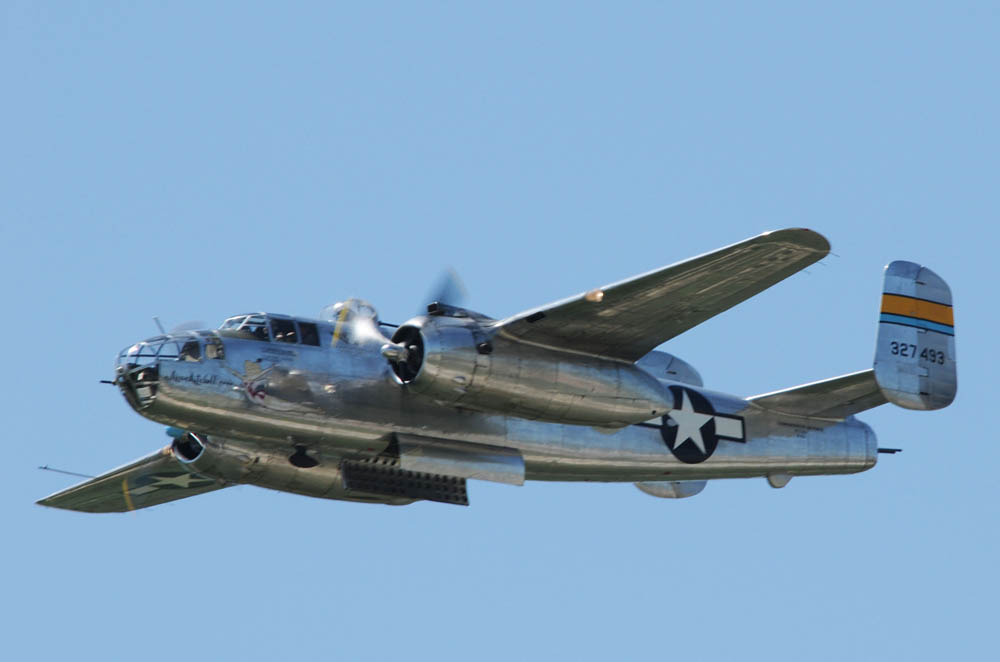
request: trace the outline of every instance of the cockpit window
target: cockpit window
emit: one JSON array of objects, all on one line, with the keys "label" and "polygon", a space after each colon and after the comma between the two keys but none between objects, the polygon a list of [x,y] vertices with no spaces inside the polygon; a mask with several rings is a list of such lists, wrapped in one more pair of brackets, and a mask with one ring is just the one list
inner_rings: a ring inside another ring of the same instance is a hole
[{"label": "cockpit window", "polygon": [[[219,330],[224,337],[239,337],[264,341],[272,340],[278,342],[316,346],[320,345],[318,324],[312,322],[298,321],[283,316],[262,314],[245,314],[228,318],[220,325]],[[211,359],[210,348],[206,339],[205,356]],[[222,344],[218,344],[219,358],[223,358]],[[211,337],[212,333],[208,332],[206,336]]]},{"label": "cockpit window", "polygon": [[250,315],[241,326],[239,331],[247,333],[252,337],[258,340],[269,341],[266,319],[260,315]]},{"label": "cockpit window", "polygon": [[254,314],[256,315],[243,315],[232,317],[224,321],[219,330],[234,332],[238,336],[250,339],[260,340],[265,342],[269,340],[267,321],[264,315]]},{"label": "cockpit window", "polygon": [[298,322],[300,333],[300,342],[303,344],[317,346],[319,345],[319,340],[317,326],[315,323],[305,322]]},{"label": "cockpit window", "polygon": [[201,360],[200,346],[198,340],[193,339],[185,342],[183,345],[179,354],[179,359],[191,362],[197,362]]},{"label": "cockpit window", "polygon": [[295,323],[291,320],[271,318],[271,329],[272,335],[275,341],[291,343],[297,343],[297,337]]},{"label": "cockpit window", "polygon": [[248,316],[244,315],[240,315],[242,316],[237,316],[226,319],[220,326],[220,330],[235,330],[239,328],[241,324],[245,321]]}]

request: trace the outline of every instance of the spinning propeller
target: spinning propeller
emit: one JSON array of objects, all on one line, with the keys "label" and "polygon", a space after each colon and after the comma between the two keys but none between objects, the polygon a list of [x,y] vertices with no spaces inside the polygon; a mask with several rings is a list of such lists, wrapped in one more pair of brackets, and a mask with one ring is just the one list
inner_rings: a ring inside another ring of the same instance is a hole
[{"label": "spinning propeller", "polygon": [[[423,362],[424,354],[424,344],[420,333],[416,328],[405,326],[399,328],[393,336],[391,342],[384,344],[381,349],[382,354],[390,363],[393,370],[402,382],[406,383],[414,379],[418,373]],[[447,268],[439,278],[425,298],[426,304],[418,311],[417,315],[425,315],[432,304],[442,304],[459,308],[467,297],[468,293],[457,273],[453,268]]]},{"label": "spinning propeller", "polygon": [[[460,308],[468,296],[467,290],[455,270],[449,267],[443,273],[425,298],[426,304],[440,303]],[[427,313],[426,305],[417,314],[422,315]]]}]

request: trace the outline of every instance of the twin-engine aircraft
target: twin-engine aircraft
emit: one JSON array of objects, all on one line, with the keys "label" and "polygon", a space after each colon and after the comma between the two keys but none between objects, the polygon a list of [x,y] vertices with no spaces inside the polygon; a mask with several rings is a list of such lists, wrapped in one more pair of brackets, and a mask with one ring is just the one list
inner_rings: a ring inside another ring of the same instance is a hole
[{"label": "twin-engine aircraft", "polygon": [[522,485],[526,480],[630,482],[653,497],[682,498],[699,494],[710,479],[764,477],[774,487],[784,487],[793,476],[857,473],[874,467],[880,451],[872,429],[854,415],[889,401],[907,409],[934,410],[951,404],[957,388],[952,301],[948,285],[929,268],[899,260],[886,266],[873,369],[747,398],[707,390],[695,368],[679,358],[654,348],[823,258],[830,251],[826,238],[805,228],[766,233],[701,256],[499,320],[440,301],[399,328],[382,322],[370,304],[354,299],[327,308],[319,320],[260,313],[229,317],[218,329],[167,333],[133,345],[118,354],[113,381],[133,410],[166,426],[172,443],[146,457],[40,500],[41,505],[88,512],[121,512],[143,508],[243,483],[327,499],[399,505],[421,500],[466,505],[468,479]]}]

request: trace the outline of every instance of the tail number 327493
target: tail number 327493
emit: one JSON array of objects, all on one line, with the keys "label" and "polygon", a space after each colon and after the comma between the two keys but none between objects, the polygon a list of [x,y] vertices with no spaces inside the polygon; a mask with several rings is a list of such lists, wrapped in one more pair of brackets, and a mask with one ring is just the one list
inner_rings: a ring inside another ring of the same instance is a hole
[{"label": "tail number 327493", "polygon": [[[910,343],[901,343],[897,341],[891,341],[890,346],[891,354],[904,357],[917,357],[917,345]],[[919,358],[924,361],[943,365],[945,361],[945,353],[939,350],[924,348],[919,354]]]}]

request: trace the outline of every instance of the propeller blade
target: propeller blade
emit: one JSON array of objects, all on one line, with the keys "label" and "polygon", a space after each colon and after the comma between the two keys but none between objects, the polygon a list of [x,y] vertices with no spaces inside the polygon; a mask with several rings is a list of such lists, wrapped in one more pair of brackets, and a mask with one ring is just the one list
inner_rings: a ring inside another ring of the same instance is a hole
[{"label": "propeller blade", "polygon": [[204,321],[196,320],[183,322],[173,327],[170,331],[170,333],[178,333],[186,331],[198,330],[207,328]]}]

